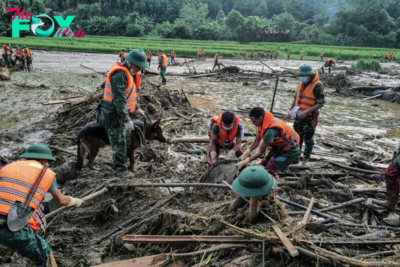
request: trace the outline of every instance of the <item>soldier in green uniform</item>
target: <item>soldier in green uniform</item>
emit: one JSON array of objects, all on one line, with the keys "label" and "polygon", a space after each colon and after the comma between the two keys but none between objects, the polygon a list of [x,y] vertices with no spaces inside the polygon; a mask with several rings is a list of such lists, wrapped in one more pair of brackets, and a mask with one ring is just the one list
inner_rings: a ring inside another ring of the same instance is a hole
[{"label": "soldier in green uniform", "polygon": [[13,52],[13,51],[10,47],[10,43],[7,42],[4,46],[3,44],[2,55],[2,56],[8,67],[12,66],[11,65],[11,63],[10,58]]},{"label": "soldier in green uniform", "polygon": [[162,79],[162,84],[165,85],[166,85],[166,73],[168,62],[167,56],[161,52],[163,52],[160,48],[158,51],[159,62],[159,66],[158,69],[160,69],[160,75]]},{"label": "soldier in green uniform", "polygon": [[220,65],[219,61],[222,56],[220,51],[218,51],[218,52],[215,56],[214,61],[214,65],[212,71],[212,73],[217,65],[218,69],[219,71],[220,69]]},{"label": "soldier in green uniform", "polygon": [[131,73],[137,73],[143,68],[148,68],[148,64],[146,60],[146,55],[135,48],[130,54],[124,55],[124,61],[122,64],[118,63],[113,64],[109,72],[106,82],[104,95],[99,107],[97,122],[106,127],[107,132],[113,152],[113,163],[118,175],[123,178],[130,176],[126,163],[127,155],[127,149],[130,144],[130,131],[134,129],[133,122],[130,120],[129,113],[137,112],[144,117],[144,113],[139,107],[137,103],[139,93],[135,85],[133,77]]}]

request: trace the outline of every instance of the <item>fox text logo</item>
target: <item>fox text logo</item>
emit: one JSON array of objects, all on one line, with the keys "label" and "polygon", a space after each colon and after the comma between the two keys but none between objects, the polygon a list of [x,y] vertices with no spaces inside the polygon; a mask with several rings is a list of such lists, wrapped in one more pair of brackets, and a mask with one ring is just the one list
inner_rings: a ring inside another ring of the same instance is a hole
[{"label": "fox text logo", "polygon": [[[29,31],[29,24],[26,23],[31,23],[30,28],[35,35],[39,37],[49,37],[53,33],[55,29],[57,30],[53,37],[62,37],[64,34],[68,37],[74,38],[76,37],[81,38],[85,36],[85,32],[80,30],[78,31],[71,31],[69,27],[73,20],[74,20],[75,16],[67,16],[65,19],[61,16],[54,16],[54,19],[44,14],[33,16],[32,13],[24,14],[27,9],[20,10],[20,9],[16,7],[8,9],[8,13],[16,11],[12,19],[12,37],[20,37],[20,31]],[[45,24],[40,18],[46,18],[50,20],[51,25],[49,29],[45,30],[39,28]],[[55,28],[55,20],[59,26]]]}]

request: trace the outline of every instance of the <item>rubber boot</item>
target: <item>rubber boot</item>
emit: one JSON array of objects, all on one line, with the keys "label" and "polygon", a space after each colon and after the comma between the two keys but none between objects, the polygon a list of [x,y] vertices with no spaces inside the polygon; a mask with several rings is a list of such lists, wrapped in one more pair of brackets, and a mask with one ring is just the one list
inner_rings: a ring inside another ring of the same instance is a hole
[{"label": "rubber boot", "polygon": [[302,166],[306,166],[309,160],[309,158],[305,157],[303,157]]},{"label": "rubber boot", "polygon": [[385,218],[383,219],[385,223],[391,226],[400,226],[400,215],[395,213],[398,200],[398,195],[394,197],[392,196],[388,196],[386,201],[382,202],[374,202],[376,203],[383,206],[388,208],[390,211],[389,215]]},{"label": "rubber boot", "polygon": [[375,203],[379,205],[387,208],[391,211],[395,211],[396,206],[398,201],[398,197],[391,197],[389,195],[385,201],[374,200]]}]

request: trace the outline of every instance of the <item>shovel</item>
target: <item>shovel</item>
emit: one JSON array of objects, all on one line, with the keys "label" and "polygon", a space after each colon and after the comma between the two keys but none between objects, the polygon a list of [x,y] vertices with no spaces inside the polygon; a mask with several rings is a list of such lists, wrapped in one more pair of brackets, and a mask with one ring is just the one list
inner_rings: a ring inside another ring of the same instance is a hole
[{"label": "shovel", "polygon": [[14,202],[10,211],[7,218],[7,225],[10,231],[15,232],[20,230],[26,226],[32,216],[34,209],[31,207],[29,205],[45,173],[48,168],[48,164],[45,164],[43,168],[31,190],[24,204],[18,201]]}]

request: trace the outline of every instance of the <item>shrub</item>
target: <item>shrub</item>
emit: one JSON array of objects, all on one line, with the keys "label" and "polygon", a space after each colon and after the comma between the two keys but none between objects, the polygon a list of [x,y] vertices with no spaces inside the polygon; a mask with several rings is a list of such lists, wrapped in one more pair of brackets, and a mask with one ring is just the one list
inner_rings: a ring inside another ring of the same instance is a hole
[{"label": "shrub", "polygon": [[365,70],[378,71],[382,69],[378,60],[367,60],[369,61],[363,60],[358,60],[357,63],[352,65],[352,69],[353,68],[361,70]]}]

